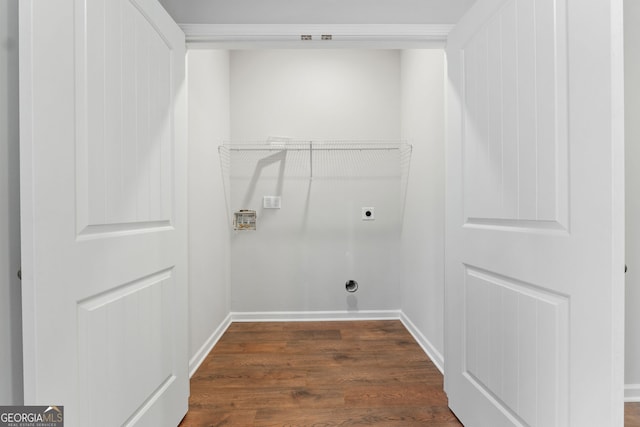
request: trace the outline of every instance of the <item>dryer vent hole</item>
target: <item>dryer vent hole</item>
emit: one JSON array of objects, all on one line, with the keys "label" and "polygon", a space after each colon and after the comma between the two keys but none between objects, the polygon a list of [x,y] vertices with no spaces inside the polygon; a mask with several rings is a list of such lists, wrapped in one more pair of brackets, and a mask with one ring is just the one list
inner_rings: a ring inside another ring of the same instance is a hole
[{"label": "dryer vent hole", "polygon": [[353,280],[350,280],[345,283],[345,288],[347,292],[353,293],[357,291],[358,289],[358,285],[357,281]]}]

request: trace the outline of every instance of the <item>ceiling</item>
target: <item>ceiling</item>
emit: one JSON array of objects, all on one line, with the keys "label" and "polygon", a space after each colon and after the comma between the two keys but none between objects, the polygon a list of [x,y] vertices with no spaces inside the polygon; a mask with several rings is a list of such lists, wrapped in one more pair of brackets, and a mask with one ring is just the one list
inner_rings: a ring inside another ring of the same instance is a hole
[{"label": "ceiling", "polygon": [[455,24],[475,0],[159,0],[178,24]]}]

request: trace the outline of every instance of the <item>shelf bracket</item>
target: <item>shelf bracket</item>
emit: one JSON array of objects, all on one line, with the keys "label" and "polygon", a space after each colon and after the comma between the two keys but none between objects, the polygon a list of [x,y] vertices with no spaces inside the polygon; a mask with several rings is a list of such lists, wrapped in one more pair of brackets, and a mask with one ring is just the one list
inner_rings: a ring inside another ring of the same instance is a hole
[{"label": "shelf bracket", "polygon": [[313,143],[314,142],[310,141],[310,147],[309,151],[310,157],[310,179],[313,179]]}]

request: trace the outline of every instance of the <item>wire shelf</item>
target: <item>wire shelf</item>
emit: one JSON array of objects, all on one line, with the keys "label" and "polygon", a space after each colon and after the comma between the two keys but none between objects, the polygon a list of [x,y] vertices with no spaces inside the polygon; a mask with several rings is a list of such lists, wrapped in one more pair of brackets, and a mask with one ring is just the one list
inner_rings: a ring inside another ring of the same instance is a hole
[{"label": "wire shelf", "polygon": [[294,179],[334,181],[348,180],[371,180],[373,184],[378,180],[397,180],[400,203],[404,204],[407,186],[412,146],[405,141],[375,141],[329,140],[314,141],[308,140],[277,140],[261,141],[227,141],[218,148],[227,204],[231,211],[231,182],[266,180],[283,180]]},{"label": "wire shelf", "polygon": [[256,166],[263,168],[262,172],[268,174],[267,165],[280,163],[277,174],[285,173],[289,177],[330,178],[360,177],[364,178],[398,176],[407,175],[412,148],[407,142],[385,141],[323,141],[250,142],[252,141],[225,143],[219,147],[220,156],[223,173],[228,176],[246,175],[248,169],[253,170]]}]

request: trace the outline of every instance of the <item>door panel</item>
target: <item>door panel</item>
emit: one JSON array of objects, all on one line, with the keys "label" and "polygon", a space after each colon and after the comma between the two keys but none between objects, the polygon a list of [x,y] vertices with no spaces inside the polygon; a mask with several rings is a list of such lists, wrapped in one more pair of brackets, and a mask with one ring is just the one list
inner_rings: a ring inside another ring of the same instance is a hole
[{"label": "door panel", "polygon": [[23,252],[23,302],[25,361],[25,404],[65,405],[66,426],[154,425],[176,426],[187,410],[188,388],[186,222],[186,147],[184,81],[184,35],[155,0],[54,0],[45,2],[29,1],[20,2],[21,72],[21,157]]},{"label": "door panel", "polygon": [[99,232],[136,229],[169,225],[172,217],[172,166],[169,155],[173,151],[170,114],[174,101],[171,91],[172,64],[175,60],[172,47],[154,26],[153,21],[131,2],[113,1],[92,1],[80,6],[80,13],[86,20],[78,22],[79,28],[86,28],[87,34],[78,52],[80,59],[79,77],[83,81],[77,101],[80,137],[78,141],[79,195],[78,202],[79,234],[86,235]]},{"label": "door panel", "polygon": [[491,397],[501,409],[525,425],[535,425],[548,426],[557,425],[554,414],[558,414],[560,402],[567,403],[568,365],[568,317],[569,301],[566,296],[553,293],[530,284],[471,267],[465,269],[465,314],[466,322],[464,326],[465,346],[464,362],[466,379],[486,395]]},{"label": "door panel", "polygon": [[567,228],[567,200],[568,170],[567,147],[566,1],[506,1],[478,31],[469,37],[461,48],[464,117],[465,195],[465,213],[468,224],[480,223],[484,225]]},{"label": "door panel", "polygon": [[[81,381],[79,385],[81,411],[87,420],[99,420],[106,425],[124,425],[137,416],[147,416],[146,401],[155,401],[172,388],[178,379],[173,368],[173,338],[165,330],[170,331],[173,320],[172,299],[176,292],[172,270],[166,270],[79,302],[78,311],[79,368]],[[125,389],[129,399],[121,399]],[[106,404],[111,410],[103,413]],[[120,393],[113,392],[120,389]]]},{"label": "door panel", "polygon": [[449,77],[449,139],[447,158],[447,209],[445,365],[445,386],[452,408],[466,426],[593,426],[622,424],[623,273],[624,265],[623,141],[621,120],[622,80],[621,2],[601,0],[582,4],[573,0],[478,0],[449,36],[447,50]]}]

